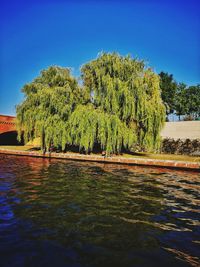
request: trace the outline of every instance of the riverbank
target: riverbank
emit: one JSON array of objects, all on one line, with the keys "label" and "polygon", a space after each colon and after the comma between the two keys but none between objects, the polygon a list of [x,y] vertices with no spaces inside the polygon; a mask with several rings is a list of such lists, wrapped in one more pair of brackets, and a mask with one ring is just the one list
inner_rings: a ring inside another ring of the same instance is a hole
[{"label": "riverbank", "polygon": [[[174,157],[173,161],[171,158],[173,158],[173,155],[164,155],[160,155],[163,159],[157,159],[145,154],[133,155],[116,156],[110,157],[104,157],[100,155],[96,155],[94,154],[90,155],[86,155],[77,153],[54,153],[56,152],[42,154],[40,151],[31,151],[25,146],[23,150],[17,149],[12,149],[12,147],[4,148],[6,147],[0,147],[0,154],[4,154],[22,156],[36,157],[45,158],[51,158],[71,160],[85,161],[96,162],[106,163],[119,164],[138,165],[156,167],[174,168],[179,169],[184,169],[200,171],[200,159],[195,157],[191,157],[189,161],[184,159],[189,159],[189,157]],[[154,154],[155,157],[159,155],[160,154]]]}]

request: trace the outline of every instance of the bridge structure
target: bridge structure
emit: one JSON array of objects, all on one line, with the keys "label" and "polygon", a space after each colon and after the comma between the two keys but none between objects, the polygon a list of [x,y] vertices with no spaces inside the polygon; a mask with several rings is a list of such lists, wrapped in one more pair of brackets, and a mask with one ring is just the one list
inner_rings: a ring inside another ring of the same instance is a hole
[{"label": "bridge structure", "polygon": [[16,122],[16,118],[15,116],[1,115],[0,116],[0,145],[19,145],[19,144],[17,140],[17,135]]},{"label": "bridge structure", "polygon": [[16,131],[16,122],[15,124],[16,117],[12,116],[2,115],[0,115],[0,135],[4,133],[9,132]]}]

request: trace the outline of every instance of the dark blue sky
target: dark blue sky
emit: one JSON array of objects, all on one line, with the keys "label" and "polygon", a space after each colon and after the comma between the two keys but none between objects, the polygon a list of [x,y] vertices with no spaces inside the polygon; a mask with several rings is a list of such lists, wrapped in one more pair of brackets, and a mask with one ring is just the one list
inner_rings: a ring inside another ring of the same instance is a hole
[{"label": "dark blue sky", "polygon": [[188,83],[188,85],[200,83],[200,1],[196,0],[172,0],[167,1],[157,0],[124,0],[92,1],[76,0],[72,1],[62,0],[25,0],[1,0],[0,21],[0,114],[15,114],[15,105],[22,101],[23,96],[20,91],[23,85],[38,75],[41,70],[51,65],[59,65],[73,68],[74,75],[79,75],[79,69],[82,64],[97,57],[98,52],[103,51],[109,52],[116,51],[123,55],[130,54],[146,60],[157,72],[164,71],[174,74],[176,81]]}]

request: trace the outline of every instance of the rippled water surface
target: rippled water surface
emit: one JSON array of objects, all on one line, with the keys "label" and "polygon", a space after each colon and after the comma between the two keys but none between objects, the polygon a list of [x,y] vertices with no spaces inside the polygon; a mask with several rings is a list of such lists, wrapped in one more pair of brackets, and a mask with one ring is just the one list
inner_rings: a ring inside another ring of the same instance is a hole
[{"label": "rippled water surface", "polygon": [[72,267],[89,266],[123,266],[153,266],[200,266],[200,174],[196,172],[172,171],[165,169],[159,169],[99,164],[57,160],[40,159],[0,155],[0,266],[6,267],[19,266],[37,267],[44,266],[68,266]]}]

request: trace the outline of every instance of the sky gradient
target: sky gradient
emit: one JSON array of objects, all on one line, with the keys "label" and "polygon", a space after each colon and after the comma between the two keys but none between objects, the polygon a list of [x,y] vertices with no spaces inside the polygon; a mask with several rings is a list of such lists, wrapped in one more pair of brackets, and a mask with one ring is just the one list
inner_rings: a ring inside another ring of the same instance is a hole
[{"label": "sky gradient", "polygon": [[43,69],[51,65],[59,65],[65,67],[71,67],[74,75],[78,76],[81,65],[97,57],[98,52],[104,51],[109,52],[116,51],[123,55],[130,54],[135,57],[146,60],[151,67],[158,73],[164,71],[173,74],[175,79],[179,82],[184,82],[189,85],[200,83],[200,4],[198,0],[183,1],[175,0],[163,1],[154,0],[92,1],[77,0],[71,1],[65,0],[35,0],[25,1],[1,0],[0,18],[0,114],[15,115],[15,106],[23,100],[21,89],[25,83],[32,81],[39,73]]}]

